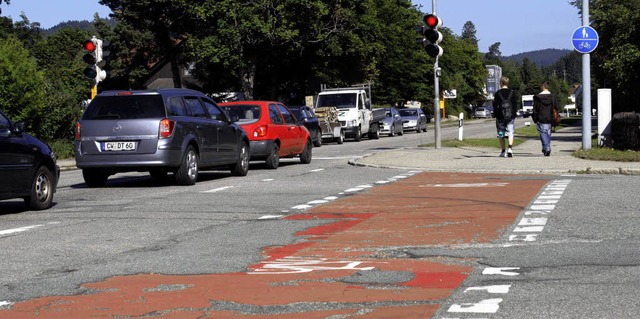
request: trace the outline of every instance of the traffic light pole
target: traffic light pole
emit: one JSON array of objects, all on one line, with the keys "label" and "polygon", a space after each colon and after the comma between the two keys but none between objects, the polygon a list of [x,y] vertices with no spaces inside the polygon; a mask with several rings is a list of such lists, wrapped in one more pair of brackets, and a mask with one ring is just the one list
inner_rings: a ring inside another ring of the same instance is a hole
[{"label": "traffic light pole", "polygon": [[[441,146],[441,136],[440,131],[441,127],[441,123],[439,103],[439,90],[440,92],[439,83],[439,57],[436,57],[434,65],[434,116],[435,124],[434,122],[435,144],[435,148],[440,150]],[[436,4],[436,0],[432,0],[432,13],[437,16]]]}]

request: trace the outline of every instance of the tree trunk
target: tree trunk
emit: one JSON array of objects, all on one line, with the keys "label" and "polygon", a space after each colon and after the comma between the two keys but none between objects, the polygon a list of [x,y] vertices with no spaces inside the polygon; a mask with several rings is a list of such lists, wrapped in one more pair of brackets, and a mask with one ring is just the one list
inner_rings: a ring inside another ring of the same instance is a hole
[{"label": "tree trunk", "polygon": [[246,100],[250,100],[254,99],[254,88],[255,72],[256,68],[255,63],[253,58],[249,64],[242,68],[240,72],[242,92],[244,93]]}]

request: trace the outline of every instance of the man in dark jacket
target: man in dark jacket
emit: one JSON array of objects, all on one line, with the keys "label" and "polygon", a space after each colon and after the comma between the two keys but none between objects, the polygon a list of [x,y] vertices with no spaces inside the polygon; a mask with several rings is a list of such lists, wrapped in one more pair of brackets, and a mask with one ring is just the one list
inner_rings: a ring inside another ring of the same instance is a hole
[{"label": "man in dark jacket", "polygon": [[[516,93],[512,89],[508,88],[509,82],[509,78],[505,77],[500,78],[501,89],[494,94],[493,107],[496,118],[497,137],[498,137],[502,149],[500,157],[513,157],[513,151],[512,151],[514,135],[514,121],[517,115],[517,108],[518,110]],[[505,137],[508,138],[508,149],[505,150]]]},{"label": "man in dark jacket", "polygon": [[542,152],[544,156],[550,156],[551,150],[551,134],[553,119],[553,108],[559,111],[557,100],[555,95],[549,91],[549,82],[543,82],[541,86],[542,91],[538,94],[534,96],[532,120],[536,123],[540,137],[542,146]]}]

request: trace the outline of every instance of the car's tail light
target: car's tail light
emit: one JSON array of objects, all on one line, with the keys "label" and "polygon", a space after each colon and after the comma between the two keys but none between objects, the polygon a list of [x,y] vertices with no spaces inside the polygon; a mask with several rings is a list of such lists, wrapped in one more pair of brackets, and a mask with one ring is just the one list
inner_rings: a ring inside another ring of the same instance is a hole
[{"label": "car's tail light", "polygon": [[262,137],[266,136],[268,131],[268,127],[263,125],[264,126],[260,126],[254,130],[253,135],[255,137]]},{"label": "car's tail light", "polygon": [[75,140],[79,141],[81,138],[81,125],[79,122],[76,124],[75,131]]},{"label": "car's tail light", "polygon": [[162,138],[168,138],[172,136],[174,130],[175,122],[166,118],[160,121],[159,132],[159,137]]}]

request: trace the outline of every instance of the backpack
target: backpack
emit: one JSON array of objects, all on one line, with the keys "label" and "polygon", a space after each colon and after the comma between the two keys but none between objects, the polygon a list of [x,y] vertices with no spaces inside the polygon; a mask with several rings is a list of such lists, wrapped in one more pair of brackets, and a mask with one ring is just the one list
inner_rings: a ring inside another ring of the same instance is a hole
[{"label": "backpack", "polygon": [[513,93],[513,90],[510,90],[509,94],[506,99],[503,96],[500,106],[500,112],[502,115],[502,119],[505,120],[511,120],[513,117],[513,110],[511,101],[511,97]]}]

